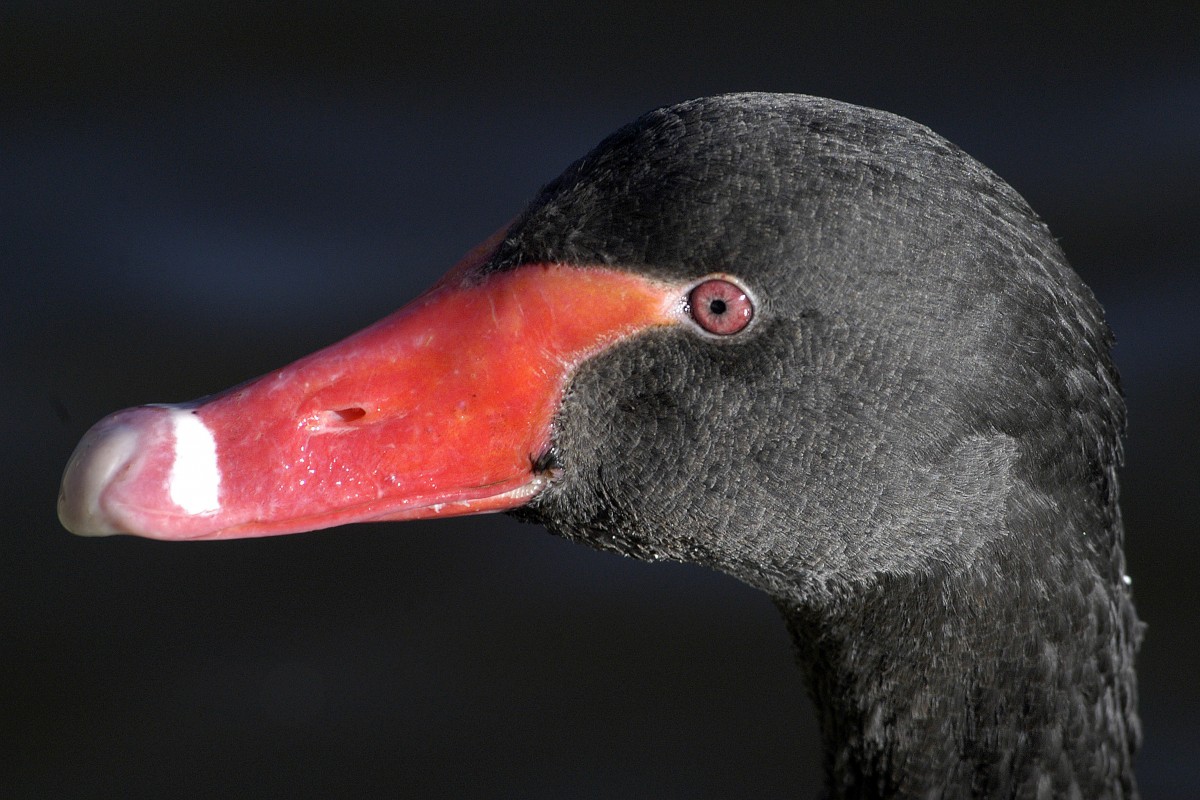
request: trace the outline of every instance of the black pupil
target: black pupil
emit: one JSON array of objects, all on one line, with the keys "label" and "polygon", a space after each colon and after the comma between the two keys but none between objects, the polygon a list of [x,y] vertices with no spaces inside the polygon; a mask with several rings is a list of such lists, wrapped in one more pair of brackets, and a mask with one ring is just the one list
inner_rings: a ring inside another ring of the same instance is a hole
[{"label": "black pupil", "polygon": [[720,315],[726,312],[727,308],[727,305],[725,301],[720,299],[715,299],[710,302],[710,310],[713,314]]}]

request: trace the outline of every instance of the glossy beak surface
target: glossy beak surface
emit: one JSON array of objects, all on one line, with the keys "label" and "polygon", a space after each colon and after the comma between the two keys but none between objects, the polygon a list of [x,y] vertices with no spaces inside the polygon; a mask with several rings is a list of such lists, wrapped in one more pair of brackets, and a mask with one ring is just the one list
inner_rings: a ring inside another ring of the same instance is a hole
[{"label": "glossy beak surface", "polygon": [[187,404],[142,406],[118,412],[97,423],[80,441],[64,473],[58,508],[63,526],[80,535],[131,534],[161,539],[219,539],[283,534],[364,521],[414,519],[502,510],[520,506],[547,486],[552,476],[538,465],[550,446],[553,420],[569,378],[580,362],[645,329],[678,323],[685,289],[616,269],[534,264],[482,275],[470,256],[429,292],[375,325],[286,367],[209,398]]}]

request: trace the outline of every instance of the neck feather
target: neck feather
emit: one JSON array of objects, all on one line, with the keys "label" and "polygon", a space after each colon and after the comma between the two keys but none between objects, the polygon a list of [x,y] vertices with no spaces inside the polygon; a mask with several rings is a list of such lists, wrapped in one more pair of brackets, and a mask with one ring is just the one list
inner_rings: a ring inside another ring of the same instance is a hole
[{"label": "neck feather", "polygon": [[993,544],[990,554],[966,572],[883,577],[867,589],[819,604],[793,599],[776,600],[788,621],[818,714],[826,745],[825,766],[831,797],[1137,797],[1131,762],[1140,738],[1132,657],[1141,631],[1123,577],[1122,558],[1102,565],[1082,551],[1014,556],[1013,538],[1007,537]]}]

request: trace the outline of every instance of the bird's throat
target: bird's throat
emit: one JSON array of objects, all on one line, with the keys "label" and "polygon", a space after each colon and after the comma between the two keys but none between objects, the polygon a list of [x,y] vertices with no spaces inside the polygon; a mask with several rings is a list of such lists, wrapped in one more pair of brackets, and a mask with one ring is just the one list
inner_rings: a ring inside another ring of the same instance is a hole
[{"label": "bird's throat", "polygon": [[1086,565],[1066,582],[1002,582],[985,573],[887,577],[835,612],[791,601],[779,601],[796,645],[825,740],[825,768],[831,797],[1033,797],[1038,796],[1137,797],[1131,762],[1140,737],[1131,659],[1139,627],[1126,596],[1105,591],[1105,581],[1088,579]]}]

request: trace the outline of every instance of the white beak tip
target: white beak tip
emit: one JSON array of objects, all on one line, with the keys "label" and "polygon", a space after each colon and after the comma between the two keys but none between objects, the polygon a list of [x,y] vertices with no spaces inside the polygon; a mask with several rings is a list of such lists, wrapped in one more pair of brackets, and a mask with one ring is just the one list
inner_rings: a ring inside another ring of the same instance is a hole
[{"label": "white beak tip", "polygon": [[64,471],[57,504],[59,520],[68,531],[82,536],[103,536],[126,532],[119,528],[105,511],[101,502],[103,492],[127,465],[137,449],[138,432],[110,416],[96,425],[86,433],[72,454]]}]

